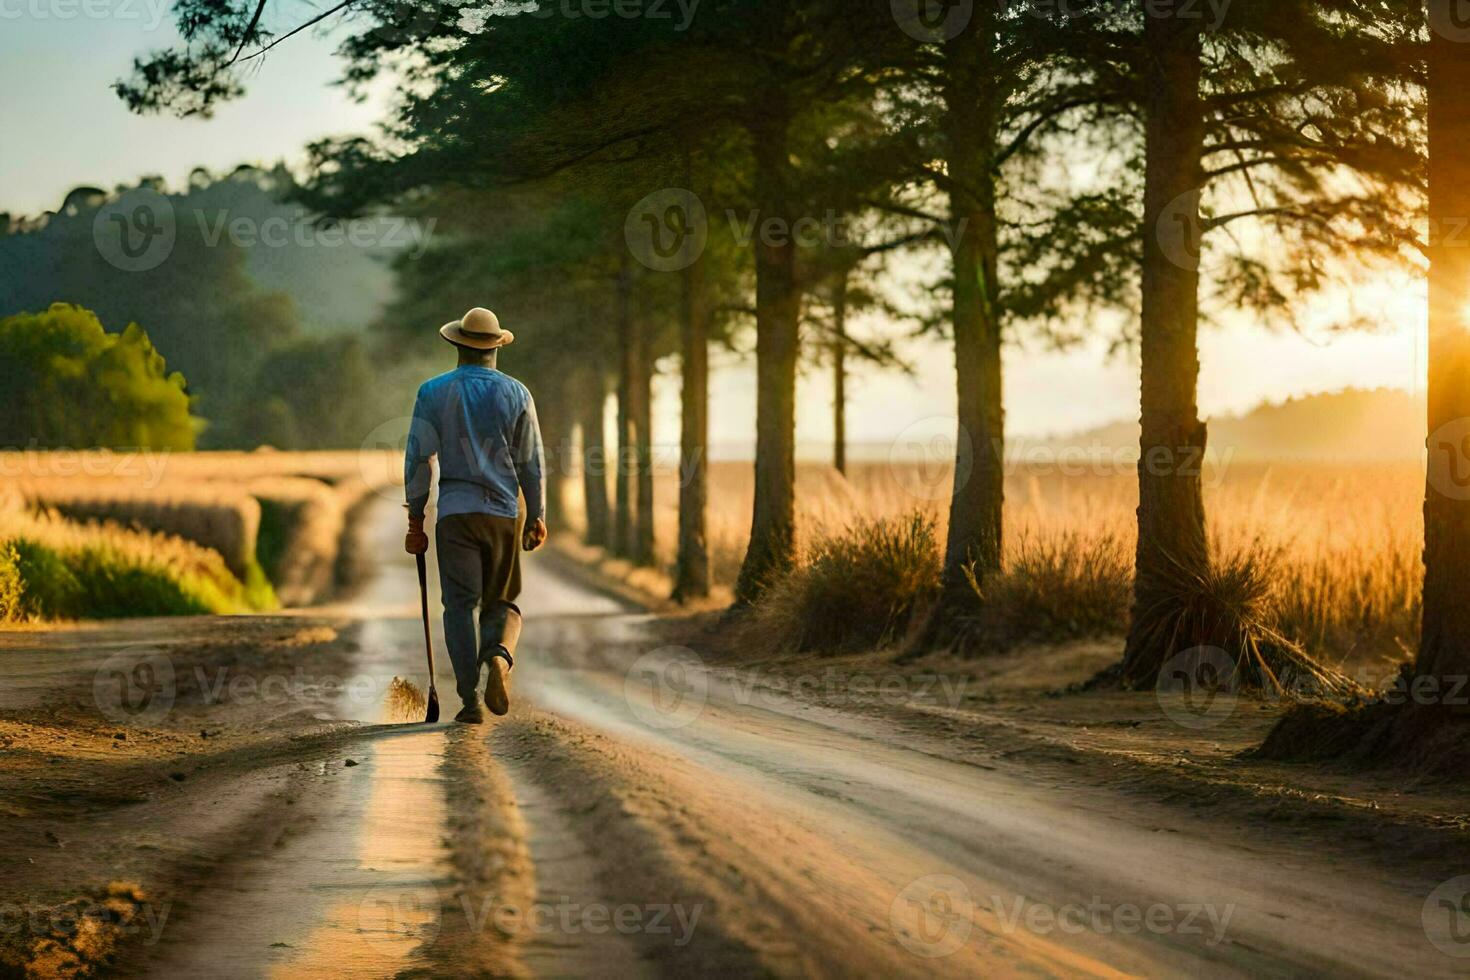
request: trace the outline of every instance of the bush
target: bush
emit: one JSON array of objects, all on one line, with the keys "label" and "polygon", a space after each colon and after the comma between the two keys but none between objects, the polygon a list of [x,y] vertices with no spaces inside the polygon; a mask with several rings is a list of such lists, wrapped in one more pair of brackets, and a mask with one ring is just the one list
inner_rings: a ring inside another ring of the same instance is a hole
[{"label": "bush", "polygon": [[17,447],[193,449],[196,428],[182,375],[167,373],[164,360],[139,326],[130,323],[121,334],[108,334],[94,313],[78,307],[57,303],[44,313],[16,315],[0,320],[0,390],[6,393],[0,408],[0,444]]},{"label": "bush", "polygon": [[762,641],[790,650],[834,653],[875,648],[895,643],[909,627],[918,611],[932,601],[938,591],[941,566],[940,550],[933,518],[918,512],[904,517],[856,522],[837,534],[818,539],[804,562],[773,583],[754,609],[752,621],[763,632]]},{"label": "bush", "polygon": [[1132,556],[1127,545],[1112,535],[1088,536],[1071,532],[1045,538],[1023,537],[1008,550],[1003,572],[982,582],[970,577],[976,600],[974,613],[960,617],[959,645],[962,649],[1003,650],[1025,642],[1053,642],[1123,633],[1127,627],[1132,594]]},{"label": "bush", "polygon": [[19,556],[12,544],[6,543],[0,546],[0,622],[11,622],[22,618],[23,583],[19,568]]},{"label": "bush", "polygon": [[18,557],[17,568],[22,587],[21,608],[26,618],[45,619],[74,618],[80,615],[81,586],[76,576],[55,550],[28,538],[18,538],[10,543]]}]

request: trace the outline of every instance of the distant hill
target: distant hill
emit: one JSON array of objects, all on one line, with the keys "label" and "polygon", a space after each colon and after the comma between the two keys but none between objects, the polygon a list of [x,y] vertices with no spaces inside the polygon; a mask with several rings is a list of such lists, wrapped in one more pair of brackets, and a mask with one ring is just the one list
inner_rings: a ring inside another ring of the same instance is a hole
[{"label": "distant hill", "polygon": [[[293,177],[282,165],[269,170],[243,166],[231,174],[216,177],[197,170],[187,186],[170,192],[157,185],[172,207],[177,230],[176,251],[221,246],[239,249],[248,278],[262,291],[290,297],[302,336],[317,338],[367,329],[383,312],[395,294],[395,276],[388,264],[399,254],[422,249],[426,232],[400,219],[388,218],[355,223],[348,232],[315,229],[303,207],[282,200],[293,188]],[[24,220],[0,213],[0,285],[0,316],[22,309],[44,309],[51,301],[79,299],[60,290],[66,243],[73,223],[83,225],[83,242],[98,205],[108,198],[102,188],[82,187],[70,192],[57,211]]]},{"label": "distant hill", "polygon": [[[1396,389],[1351,389],[1292,398],[1278,403],[1265,403],[1242,415],[1209,418],[1209,448],[1216,456],[1231,450],[1234,459],[1292,459],[1320,461],[1384,461],[1417,459],[1423,451],[1426,407],[1422,396]],[[1011,448],[1042,447],[1055,450],[1072,447],[1101,455],[1137,450],[1139,437],[1138,422],[1119,422],[1067,436],[1026,440]]]}]

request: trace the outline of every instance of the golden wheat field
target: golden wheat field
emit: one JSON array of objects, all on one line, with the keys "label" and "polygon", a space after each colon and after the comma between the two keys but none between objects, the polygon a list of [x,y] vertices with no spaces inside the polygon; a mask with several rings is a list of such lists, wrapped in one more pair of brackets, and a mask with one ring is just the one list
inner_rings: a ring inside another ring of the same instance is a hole
[{"label": "golden wheat field", "polygon": [[[1312,464],[1290,463],[1236,463],[1207,470],[1204,480],[1211,535],[1219,555],[1250,553],[1272,563],[1272,608],[1280,628],[1326,662],[1365,671],[1371,680],[1386,672],[1417,639],[1421,577],[1423,469],[1415,464]],[[1132,466],[1089,466],[1086,473],[1059,473],[1055,467],[1016,465],[1008,471],[1006,486],[1007,554],[1038,547],[1060,549],[1062,560],[1119,562],[1125,576],[1135,539],[1136,474]],[[798,465],[799,538],[804,545],[853,523],[921,511],[935,519],[942,542],[952,473],[871,463],[850,466],[847,478],[822,464]],[[753,491],[752,468],[746,463],[711,464],[708,535],[715,581],[732,585],[747,541]],[[662,566],[672,567],[676,543],[678,476],[664,471],[655,484],[657,553]]]}]

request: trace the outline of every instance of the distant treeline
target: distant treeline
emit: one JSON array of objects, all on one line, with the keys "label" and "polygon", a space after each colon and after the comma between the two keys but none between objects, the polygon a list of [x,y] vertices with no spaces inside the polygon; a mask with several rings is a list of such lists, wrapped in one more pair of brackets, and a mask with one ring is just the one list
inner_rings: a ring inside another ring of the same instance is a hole
[{"label": "distant treeline", "polygon": [[[194,415],[204,420],[199,448],[351,448],[380,420],[373,414],[383,387],[360,334],[392,294],[393,274],[375,259],[411,251],[413,242],[397,239],[383,223],[350,229],[318,229],[289,198],[295,185],[287,171],[243,167],[221,179],[197,170],[183,192],[169,192],[158,178],[109,192],[91,186],[72,189],[57,210],[31,219],[0,218],[0,318],[24,312],[41,313],[59,301],[93,310],[110,331],[137,323],[173,372],[181,372]],[[97,419],[97,429],[81,436],[77,445],[106,445],[106,419]],[[40,419],[25,431],[40,432]]]}]

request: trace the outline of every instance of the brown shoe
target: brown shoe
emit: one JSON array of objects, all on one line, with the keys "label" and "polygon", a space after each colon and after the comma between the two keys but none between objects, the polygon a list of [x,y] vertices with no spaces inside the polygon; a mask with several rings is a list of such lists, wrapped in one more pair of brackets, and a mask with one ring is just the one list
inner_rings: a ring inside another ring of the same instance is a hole
[{"label": "brown shoe", "polygon": [[504,716],[509,712],[510,675],[513,664],[503,650],[498,651],[486,658],[487,676],[484,698],[485,704],[492,713],[498,716]]},{"label": "brown shoe", "polygon": [[485,720],[482,712],[477,704],[466,704],[455,717],[454,721],[467,724],[483,724]]}]

